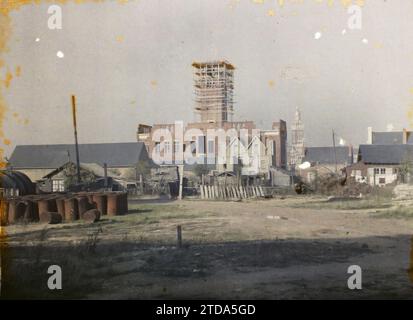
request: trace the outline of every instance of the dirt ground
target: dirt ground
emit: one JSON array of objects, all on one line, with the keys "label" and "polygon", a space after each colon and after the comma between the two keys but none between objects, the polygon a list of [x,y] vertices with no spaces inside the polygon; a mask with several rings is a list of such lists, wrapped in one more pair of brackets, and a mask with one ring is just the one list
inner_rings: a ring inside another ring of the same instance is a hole
[{"label": "dirt ground", "polygon": [[[409,299],[413,297],[413,210],[410,203],[378,199],[368,200],[334,201],[312,196],[288,196],[275,199],[234,202],[214,202],[191,200],[153,203],[139,200],[130,201],[128,216],[104,217],[100,222],[92,224],[80,222],[55,225],[27,224],[7,227],[7,248],[3,257],[2,298],[9,298],[163,299],[344,299]],[[64,289],[52,291],[47,289],[47,269],[52,263],[62,267]],[[346,283],[350,275],[346,272],[350,265],[359,265],[362,269],[362,290],[349,290]],[[176,227],[182,225],[183,247],[177,248]]]}]

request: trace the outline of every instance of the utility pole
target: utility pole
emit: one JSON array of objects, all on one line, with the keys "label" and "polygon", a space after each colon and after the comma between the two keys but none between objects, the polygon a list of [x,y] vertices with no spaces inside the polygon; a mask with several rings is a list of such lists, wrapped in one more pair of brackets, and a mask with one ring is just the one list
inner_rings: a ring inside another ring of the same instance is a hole
[{"label": "utility pole", "polygon": [[333,144],[334,152],[335,168],[335,172],[337,175],[337,154],[336,150],[335,135],[334,129],[332,129],[332,134]]},{"label": "utility pole", "polygon": [[76,111],[76,100],[75,95],[72,95],[72,105],[73,123],[74,129],[75,145],[76,155],[77,175],[77,181],[80,185],[81,181],[80,169],[79,150],[78,145],[77,130]]},{"label": "utility pole", "polygon": [[179,181],[179,192],[178,199],[181,200],[182,200],[183,196],[183,181],[184,169],[184,165],[178,165]]}]

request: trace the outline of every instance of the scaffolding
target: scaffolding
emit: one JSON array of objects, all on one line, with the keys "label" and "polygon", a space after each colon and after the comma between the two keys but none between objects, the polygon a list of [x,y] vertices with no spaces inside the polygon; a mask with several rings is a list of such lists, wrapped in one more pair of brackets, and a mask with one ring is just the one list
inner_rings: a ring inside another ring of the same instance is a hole
[{"label": "scaffolding", "polygon": [[301,114],[299,109],[297,108],[295,113],[295,117],[294,122],[291,127],[291,146],[289,154],[289,162],[290,168],[294,168],[302,163],[302,161],[305,155],[304,136],[304,126],[301,118]]},{"label": "scaffolding", "polygon": [[191,65],[194,67],[194,83],[195,105],[195,113],[201,122],[205,122],[221,124],[227,121],[232,121],[233,109],[234,72],[235,67],[226,61],[215,61],[211,62],[195,62]]}]

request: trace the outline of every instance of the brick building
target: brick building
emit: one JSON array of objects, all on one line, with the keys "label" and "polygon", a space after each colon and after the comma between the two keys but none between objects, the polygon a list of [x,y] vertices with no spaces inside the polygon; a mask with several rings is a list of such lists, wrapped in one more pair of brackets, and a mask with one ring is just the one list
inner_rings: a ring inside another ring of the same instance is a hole
[{"label": "brick building", "polygon": [[[233,109],[233,94],[234,84],[233,79],[235,67],[227,61],[215,61],[213,62],[195,62],[191,65],[194,67],[195,113],[198,117],[198,121],[186,124],[179,122],[171,124],[155,124],[151,126],[139,123],[137,133],[137,140],[144,143],[150,156],[171,154],[167,161],[160,164],[181,164],[184,157],[191,153],[202,164],[208,165],[210,169],[212,163],[215,171],[234,171],[233,158],[230,151],[234,146],[234,139],[240,142],[236,145],[243,150],[238,153],[239,158],[252,157],[257,158],[258,167],[251,171],[251,175],[263,175],[268,174],[271,167],[287,168],[287,151],[286,147],[287,135],[286,121],[273,122],[271,130],[259,130],[253,121],[232,121]],[[243,162],[241,166],[246,167],[249,163]],[[220,135],[225,133],[225,139]],[[225,159],[220,159],[223,155]]]}]

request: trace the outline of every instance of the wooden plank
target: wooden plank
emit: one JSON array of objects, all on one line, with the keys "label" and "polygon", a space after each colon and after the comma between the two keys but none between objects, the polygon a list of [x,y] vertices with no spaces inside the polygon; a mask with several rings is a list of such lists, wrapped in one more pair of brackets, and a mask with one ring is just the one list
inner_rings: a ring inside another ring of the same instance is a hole
[{"label": "wooden plank", "polygon": [[265,194],[263,189],[262,186],[259,186],[261,197],[265,197]]}]

